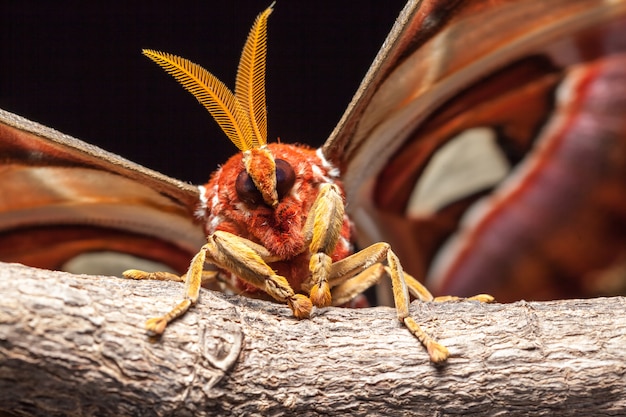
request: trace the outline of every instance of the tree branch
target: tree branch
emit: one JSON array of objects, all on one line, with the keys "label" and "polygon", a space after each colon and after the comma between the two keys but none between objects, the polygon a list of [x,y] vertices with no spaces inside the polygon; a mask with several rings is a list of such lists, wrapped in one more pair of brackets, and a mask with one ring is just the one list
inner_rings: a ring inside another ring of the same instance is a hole
[{"label": "tree branch", "polygon": [[359,310],[332,308],[318,310],[310,320],[295,320],[286,306],[203,290],[199,304],[167,329],[162,339],[152,340],[143,333],[145,318],[165,312],[182,296],[182,284],[72,275],[9,264],[0,264],[0,415],[174,415],[431,415],[614,415],[626,412],[626,298],[483,305],[475,302],[413,303],[411,313],[424,328],[449,348],[452,356],[444,367],[433,367],[420,343],[396,320],[394,310],[384,307]]}]

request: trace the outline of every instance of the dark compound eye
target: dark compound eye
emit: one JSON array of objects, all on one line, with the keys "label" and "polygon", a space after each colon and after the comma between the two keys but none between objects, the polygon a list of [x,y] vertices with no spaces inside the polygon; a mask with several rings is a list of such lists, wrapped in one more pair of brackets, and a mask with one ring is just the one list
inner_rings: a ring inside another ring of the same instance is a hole
[{"label": "dark compound eye", "polygon": [[[263,198],[247,171],[242,170],[239,174],[236,180],[235,187],[238,196],[241,201],[250,206],[255,206],[264,203]],[[276,187],[279,200],[289,193],[295,182],[295,173],[292,167],[287,161],[280,159],[275,159],[276,173]]]},{"label": "dark compound eye", "polygon": [[251,206],[255,206],[262,203],[263,201],[262,195],[256,187],[252,179],[244,168],[239,174],[236,180],[235,187],[238,197],[246,204]]},{"label": "dark compound eye", "polygon": [[295,182],[295,173],[291,165],[287,161],[280,159],[275,159],[276,169],[276,177],[277,185],[276,187],[278,195],[279,200],[289,193]]}]

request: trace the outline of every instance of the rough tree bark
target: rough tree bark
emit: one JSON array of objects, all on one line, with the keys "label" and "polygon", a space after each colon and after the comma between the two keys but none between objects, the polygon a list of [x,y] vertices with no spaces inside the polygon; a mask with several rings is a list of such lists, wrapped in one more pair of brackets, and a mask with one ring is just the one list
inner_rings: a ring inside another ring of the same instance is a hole
[{"label": "rough tree bark", "polygon": [[146,318],[166,311],[180,298],[182,287],[179,283],[131,281],[117,278],[81,276],[5,264],[0,267],[0,415],[177,415],[466,415],[616,415],[626,413],[626,298],[483,305],[475,302],[413,303],[411,313],[434,336],[450,348],[452,356],[444,367],[430,365],[426,352],[395,318],[394,310],[384,307],[360,310],[333,308],[318,310],[312,319],[299,321],[292,317],[287,306],[204,291],[199,304],[169,328],[160,340],[149,339],[141,329]]}]

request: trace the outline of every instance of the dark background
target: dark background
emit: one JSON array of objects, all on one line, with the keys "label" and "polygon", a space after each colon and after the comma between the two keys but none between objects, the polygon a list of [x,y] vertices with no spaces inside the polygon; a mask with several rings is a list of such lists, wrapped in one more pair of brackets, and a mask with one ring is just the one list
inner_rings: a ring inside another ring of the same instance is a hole
[{"label": "dark background", "polygon": [[[14,1],[2,1],[0,8],[0,107],[69,134],[174,177],[195,183],[204,183],[214,168],[236,150],[202,106],[159,67],[141,54],[142,47],[176,54],[202,65],[232,88],[241,49],[254,19],[271,1],[248,0],[179,2],[173,1],[130,2],[74,1]],[[269,141],[305,142],[317,146],[323,143],[338,121],[403,6],[404,0],[343,2],[292,1],[280,0],[269,20],[267,82]]]}]

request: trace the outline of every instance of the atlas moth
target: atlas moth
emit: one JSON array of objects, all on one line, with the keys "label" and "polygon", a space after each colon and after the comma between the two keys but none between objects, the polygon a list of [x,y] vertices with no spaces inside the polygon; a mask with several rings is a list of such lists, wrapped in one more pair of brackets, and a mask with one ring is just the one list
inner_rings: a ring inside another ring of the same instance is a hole
[{"label": "atlas moth", "polygon": [[[439,293],[450,292],[464,296],[487,291],[502,300],[585,296],[623,291],[624,221],[625,69],[625,2],[561,1],[544,4],[515,1],[483,3],[471,1],[454,4],[438,1],[409,1],[347,111],[320,152],[327,162],[340,170],[345,202],[362,248],[374,241],[389,242],[407,270]],[[205,231],[192,221],[204,192],[4,111],[0,113],[3,155],[0,253],[1,259],[56,269],[84,253],[106,249],[163,261],[182,273],[205,240]],[[481,159],[468,171],[469,157]],[[233,286],[232,276],[219,283]]]},{"label": "atlas moth", "polygon": [[[376,243],[353,254],[351,243],[351,225],[344,206],[344,195],[338,169],[327,160],[321,149],[314,150],[302,145],[267,143],[267,128],[265,96],[265,68],[267,20],[273,10],[271,6],[257,17],[244,46],[238,69],[234,94],[213,75],[192,62],[171,54],[148,50],[142,52],[175,78],[208,110],[229,138],[243,152],[231,158],[213,174],[206,186],[200,187],[200,203],[196,213],[204,223],[208,241],[193,258],[185,279],[185,299],[165,315],[148,320],[146,327],[150,333],[161,334],[169,322],[186,312],[198,299],[206,263],[218,268],[207,273],[233,290],[253,294],[261,292],[280,302],[286,302],[296,318],[309,318],[313,307],[345,304],[387,275],[391,279],[398,319],[421,341],[428,351],[431,361],[437,363],[445,361],[449,355],[448,350],[425,333],[409,314],[409,291],[420,300],[429,301],[435,299],[424,286],[403,271],[398,259],[387,243]],[[138,279],[171,277],[162,272],[150,273],[132,269],[123,273],[126,277]],[[474,298],[491,302],[491,296],[479,295]]]}]

